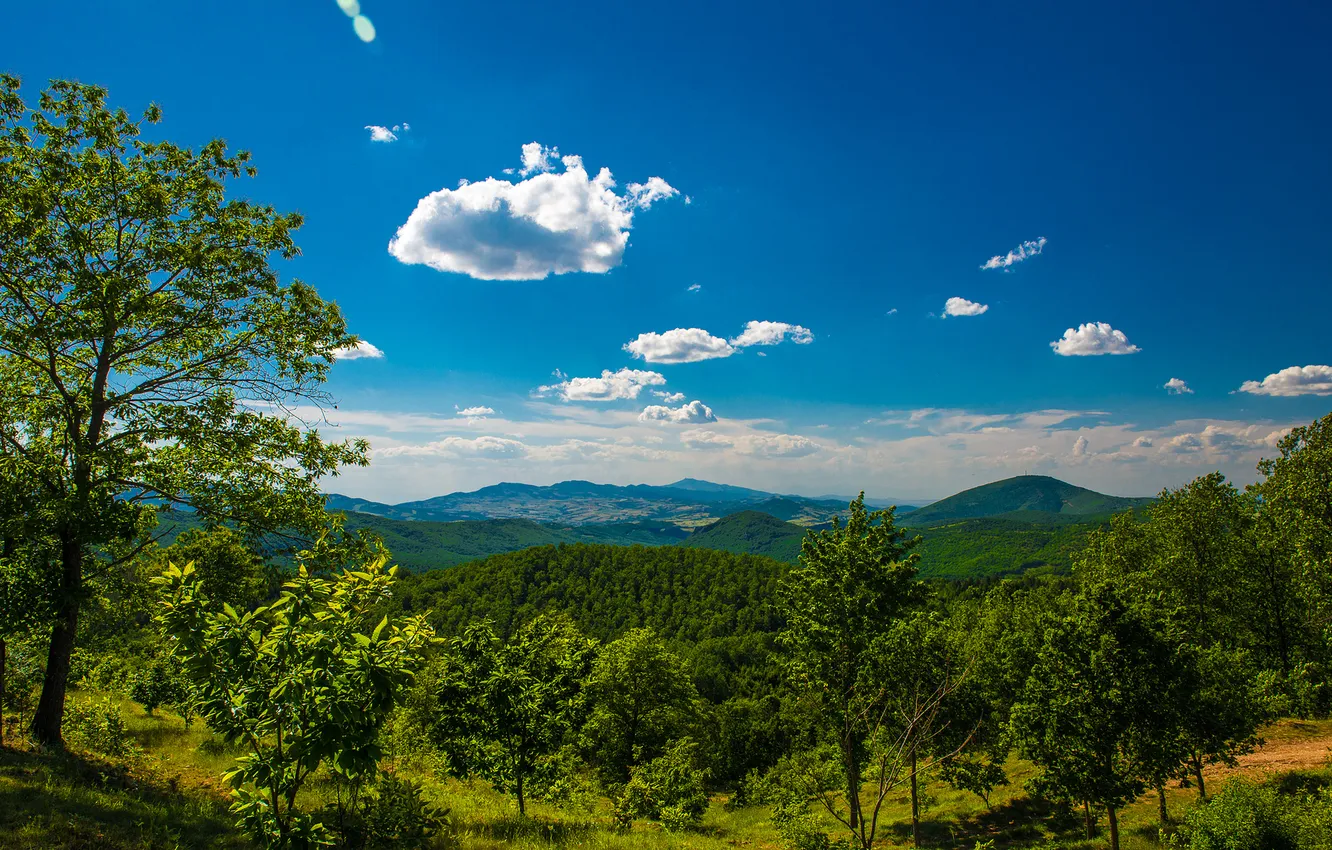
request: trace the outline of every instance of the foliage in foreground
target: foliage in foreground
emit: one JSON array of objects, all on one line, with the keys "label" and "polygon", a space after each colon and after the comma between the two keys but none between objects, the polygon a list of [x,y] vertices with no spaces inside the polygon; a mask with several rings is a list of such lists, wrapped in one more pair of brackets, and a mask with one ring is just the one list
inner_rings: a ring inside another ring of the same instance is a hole
[{"label": "foliage in foreground", "polygon": [[328,843],[327,825],[297,807],[297,795],[322,765],[352,787],[374,778],[381,755],[378,731],[421,662],[432,632],[420,616],[393,623],[386,617],[371,627],[366,613],[387,591],[395,573],[380,561],[329,579],[312,575],[304,565],[275,602],[241,614],[226,603],[219,610],[211,604],[193,567],[170,565],[158,581],[165,595],[160,621],[194,691],[193,704],[203,718],[228,743],[242,743],[248,750],[227,775],[237,797],[233,807],[245,829],[272,848],[298,848]]}]

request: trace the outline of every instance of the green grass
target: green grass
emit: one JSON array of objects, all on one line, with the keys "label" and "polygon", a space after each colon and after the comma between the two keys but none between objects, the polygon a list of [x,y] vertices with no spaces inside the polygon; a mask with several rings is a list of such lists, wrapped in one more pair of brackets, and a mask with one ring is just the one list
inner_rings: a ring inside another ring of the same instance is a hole
[{"label": "green grass", "polygon": [[[137,706],[123,699],[118,705],[141,752],[117,761],[78,751],[63,755],[41,753],[13,742],[0,750],[0,847],[17,850],[96,848],[103,850],[169,850],[193,848],[241,849],[253,847],[233,826],[220,773],[230,765],[231,756],[206,745],[213,736],[199,725],[187,730],[179,717],[164,711],[149,717]],[[671,834],[642,821],[623,834],[612,829],[609,804],[602,799],[589,811],[568,811],[537,801],[529,805],[529,817],[519,818],[513,799],[498,794],[482,781],[463,782],[445,777],[426,760],[400,760],[394,769],[421,782],[431,803],[449,811],[455,834],[437,845],[458,850],[682,850],[779,849],[783,846],[764,806],[727,810],[723,795],[713,800],[699,829]],[[1089,849],[1105,847],[1105,816],[1100,817],[1101,835],[1090,841],[1083,839],[1081,817],[1058,813],[1026,795],[1022,786],[1036,771],[1031,765],[1013,758],[1007,766],[1011,783],[993,792],[988,809],[978,797],[931,780],[924,783],[923,834],[926,848],[973,848],[978,841],[994,840],[996,847]],[[1125,850],[1157,849],[1156,799],[1148,794],[1121,813],[1121,837]],[[1272,745],[1309,745],[1314,752],[1332,738],[1332,722],[1285,721],[1268,728],[1263,737]],[[909,847],[909,802],[905,787],[892,793],[881,816],[885,847]],[[1171,813],[1177,821],[1195,800],[1195,790],[1170,785],[1167,792]],[[1307,765],[1303,770],[1279,774],[1282,781],[1332,781],[1332,772]],[[302,805],[312,809],[326,803],[325,789],[316,786],[302,797]],[[1217,778],[1209,790],[1217,792],[1224,783]],[[836,822],[824,815],[830,831]]]}]

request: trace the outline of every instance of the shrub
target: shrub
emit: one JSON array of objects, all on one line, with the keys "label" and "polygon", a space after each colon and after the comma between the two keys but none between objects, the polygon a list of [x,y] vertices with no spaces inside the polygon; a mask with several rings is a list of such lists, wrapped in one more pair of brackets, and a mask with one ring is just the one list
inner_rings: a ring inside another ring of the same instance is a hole
[{"label": "shrub", "polygon": [[85,698],[70,700],[66,708],[62,728],[64,733],[69,739],[94,752],[113,757],[126,757],[137,752],[138,748],[129,732],[118,706],[107,697],[94,701]]},{"label": "shrub", "polygon": [[1209,801],[1190,810],[1179,830],[1169,841],[1172,847],[1190,850],[1295,850],[1299,848],[1327,847],[1332,844],[1332,802],[1325,789],[1312,793],[1282,794],[1277,787],[1235,781],[1228,784],[1221,793]]},{"label": "shrub", "polygon": [[336,845],[353,850],[414,850],[434,846],[433,839],[448,834],[448,811],[438,811],[423,798],[421,788],[417,783],[388,772],[380,772],[372,788],[357,788],[345,798],[340,796],[338,804],[329,806],[322,815],[322,820],[336,838]]},{"label": "shrub", "polygon": [[636,818],[656,820],[668,831],[679,831],[698,824],[707,808],[708,799],[706,789],[708,771],[695,769],[697,745],[690,739],[684,738],[669,745],[665,753],[644,765],[633,768],[630,779],[616,804],[615,820],[622,827],[626,827]]}]

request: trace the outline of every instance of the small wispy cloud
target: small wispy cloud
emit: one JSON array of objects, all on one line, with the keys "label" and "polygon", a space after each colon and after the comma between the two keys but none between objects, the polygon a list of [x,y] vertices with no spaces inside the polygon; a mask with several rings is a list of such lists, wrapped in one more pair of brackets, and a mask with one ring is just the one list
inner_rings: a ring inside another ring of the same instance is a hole
[{"label": "small wispy cloud", "polygon": [[980,268],[984,270],[999,269],[1006,269],[1029,258],[1040,254],[1047,243],[1047,239],[1043,236],[1033,241],[1026,241],[1004,255],[995,255],[985,262]]},{"label": "small wispy cloud", "polygon": [[898,313],[898,309],[894,307],[888,310],[886,314],[890,316]]},{"label": "small wispy cloud", "polygon": [[1183,379],[1171,377],[1162,387],[1167,390],[1168,394],[1174,395],[1191,394],[1194,392]]},{"label": "small wispy cloud", "polygon": [[697,292],[701,291],[702,287],[700,283],[695,283],[686,288],[688,292]]},{"label": "small wispy cloud", "polygon": [[487,406],[475,406],[459,409],[455,404],[455,408],[459,417],[468,418],[478,418],[495,414],[495,410]]}]

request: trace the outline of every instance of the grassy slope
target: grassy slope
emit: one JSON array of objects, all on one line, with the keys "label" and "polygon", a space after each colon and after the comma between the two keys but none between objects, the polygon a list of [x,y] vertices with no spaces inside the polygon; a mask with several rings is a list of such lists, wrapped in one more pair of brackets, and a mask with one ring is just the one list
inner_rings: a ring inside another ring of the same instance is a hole
[{"label": "grassy slope", "polygon": [[[198,726],[188,732],[174,715],[145,716],[138,707],[123,701],[122,710],[144,754],[128,760],[112,761],[85,754],[58,757],[21,749],[0,749],[0,847],[20,850],[94,848],[101,850],[168,850],[172,848],[239,850],[253,846],[232,827],[218,775],[229,764],[228,756],[202,754],[198,746],[211,736]],[[764,806],[727,811],[721,798],[714,799],[699,830],[674,835],[640,822],[627,833],[614,832],[605,800],[588,812],[570,812],[537,802],[530,806],[531,818],[518,819],[513,801],[490,790],[483,781],[464,783],[442,777],[426,760],[399,761],[395,769],[423,783],[432,803],[451,810],[456,833],[456,850],[584,850],[724,850],[741,847],[775,850],[782,846]],[[1031,765],[1012,758],[1007,766],[1012,783],[993,792],[989,809],[976,797],[931,780],[924,785],[923,829],[927,847],[971,849],[977,841],[994,839],[1000,847],[1045,848],[1052,837],[1065,850],[1104,847],[1103,838],[1083,842],[1078,818],[1052,818],[1050,810],[1025,796],[1022,784],[1035,773]],[[1156,848],[1155,797],[1149,793],[1126,809],[1120,818],[1125,850]],[[1262,734],[1270,743],[1305,742],[1313,749],[1332,740],[1332,721],[1279,723]],[[882,820],[889,846],[907,847],[909,807],[905,788],[890,795]],[[1178,818],[1194,798],[1194,791],[1171,786],[1166,791],[1172,812]],[[1301,768],[1326,785],[1332,777],[1312,763]],[[323,804],[318,787],[302,799],[306,807]],[[1208,785],[1219,791],[1221,775],[1214,774]],[[829,829],[835,828],[830,817],[822,816]]]}]

